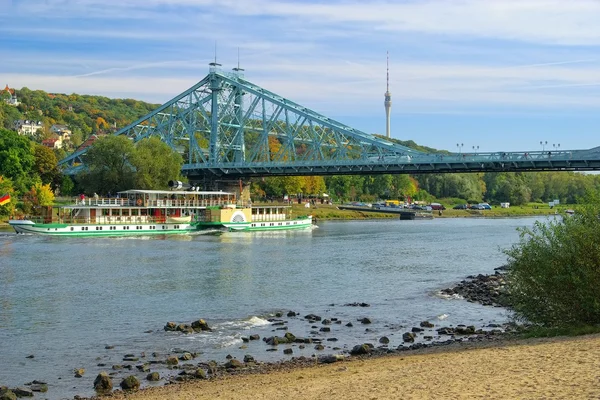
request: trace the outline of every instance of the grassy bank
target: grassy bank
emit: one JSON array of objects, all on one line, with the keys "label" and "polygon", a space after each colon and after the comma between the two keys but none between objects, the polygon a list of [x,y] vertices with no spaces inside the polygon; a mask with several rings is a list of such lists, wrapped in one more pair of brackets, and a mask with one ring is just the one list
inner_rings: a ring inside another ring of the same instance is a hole
[{"label": "grassy bank", "polygon": [[[524,206],[518,206],[507,208],[494,207],[490,210],[454,210],[452,209],[444,210],[441,215],[436,211],[432,211],[434,217],[452,218],[475,217],[519,217],[534,216],[553,215],[557,212],[559,213],[569,208],[568,206],[551,208],[546,205],[532,204]],[[339,210],[336,205],[323,205],[319,204],[308,209],[302,205],[292,204],[292,211],[295,216],[310,214],[319,220],[334,220],[367,219],[398,218],[398,214],[388,214],[375,212],[348,210]]]}]

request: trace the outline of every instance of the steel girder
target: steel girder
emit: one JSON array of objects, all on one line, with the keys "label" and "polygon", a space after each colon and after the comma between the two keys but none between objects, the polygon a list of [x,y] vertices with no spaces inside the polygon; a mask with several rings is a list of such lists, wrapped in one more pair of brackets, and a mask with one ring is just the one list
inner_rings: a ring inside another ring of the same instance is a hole
[{"label": "steel girder", "polygon": [[[125,135],[135,142],[155,135],[185,156],[184,172],[194,175],[226,175],[232,166],[246,170],[251,175],[254,169],[264,170],[267,175],[282,170],[292,172],[300,165],[311,165],[315,168],[325,164],[343,166],[349,161],[367,162],[385,157],[408,158],[422,153],[378,138],[354,129],[324,116],[244,80],[240,72],[225,73],[212,67],[209,75],[192,87],[147,115],[115,133],[115,135]],[[72,172],[85,166],[87,148],[74,153],[60,162],[67,172]]]},{"label": "steel girder", "polygon": [[[588,150],[475,153],[426,154],[359,131],[302,106],[245,80],[240,70],[227,74],[213,65],[208,75],[198,83],[152,112],[114,134],[128,136],[135,142],[155,135],[184,156],[183,173],[193,180],[235,179],[254,176],[413,173],[485,172],[559,170],[571,171],[600,170],[600,147]],[[85,148],[62,160],[60,164],[68,174],[85,167]]]}]

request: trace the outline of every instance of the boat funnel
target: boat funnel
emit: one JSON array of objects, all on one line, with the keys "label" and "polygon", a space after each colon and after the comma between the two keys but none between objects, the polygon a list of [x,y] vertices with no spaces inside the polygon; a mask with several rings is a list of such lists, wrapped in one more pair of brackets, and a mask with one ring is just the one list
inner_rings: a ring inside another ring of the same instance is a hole
[{"label": "boat funnel", "polygon": [[171,189],[176,190],[184,189],[185,190],[192,188],[192,186],[188,183],[184,183],[180,181],[169,180],[168,185]]}]

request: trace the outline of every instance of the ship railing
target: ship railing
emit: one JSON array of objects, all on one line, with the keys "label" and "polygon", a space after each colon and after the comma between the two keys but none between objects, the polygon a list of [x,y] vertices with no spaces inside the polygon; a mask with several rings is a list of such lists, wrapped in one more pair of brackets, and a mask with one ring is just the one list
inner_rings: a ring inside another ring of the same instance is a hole
[{"label": "ship railing", "polygon": [[147,224],[155,223],[160,224],[166,222],[167,217],[163,216],[108,216],[86,217],[76,217],[64,216],[59,218],[55,217],[51,219],[42,217],[26,218],[35,223],[48,223],[52,222],[57,223],[84,225],[130,225],[138,223]]},{"label": "ship railing", "polygon": [[132,206],[136,203],[127,198],[96,198],[92,197],[88,198],[87,197],[83,199],[75,198],[73,203],[74,205],[93,206]]},{"label": "ship railing", "polygon": [[120,198],[93,198],[75,199],[73,201],[73,205],[105,207],[153,207],[162,208],[166,207],[181,208],[204,208],[210,206],[218,206],[232,203],[228,199],[224,198],[203,199],[199,200],[177,199],[159,199],[147,200],[139,198],[138,199]]},{"label": "ship railing", "polygon": [[220,199],[215,198],[215,199],[192,200],[176,199],[164,199],[152,200],[145,202],[147,207],[158,207],[156,208],[164,207],[187,208],[203,208],[211,206],[217,206],[224,205],[230,203],[225,199]]}]

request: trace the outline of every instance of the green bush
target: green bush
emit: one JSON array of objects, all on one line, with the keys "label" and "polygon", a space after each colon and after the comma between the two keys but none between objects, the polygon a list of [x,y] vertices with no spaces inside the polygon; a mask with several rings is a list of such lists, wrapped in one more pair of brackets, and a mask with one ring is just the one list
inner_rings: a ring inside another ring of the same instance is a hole
[{"label": "green bush", "polygon": [[520,229],[520,242],[505,252],[509,256],[508,289],[510,298],[517,319],[548,327],[558,327],[570,325],[594,325],[600,323],[600,206],[598,196],[588,198],[587,205],[577,208],[575,215],[544,222],[536,222],[532,229]]}]

